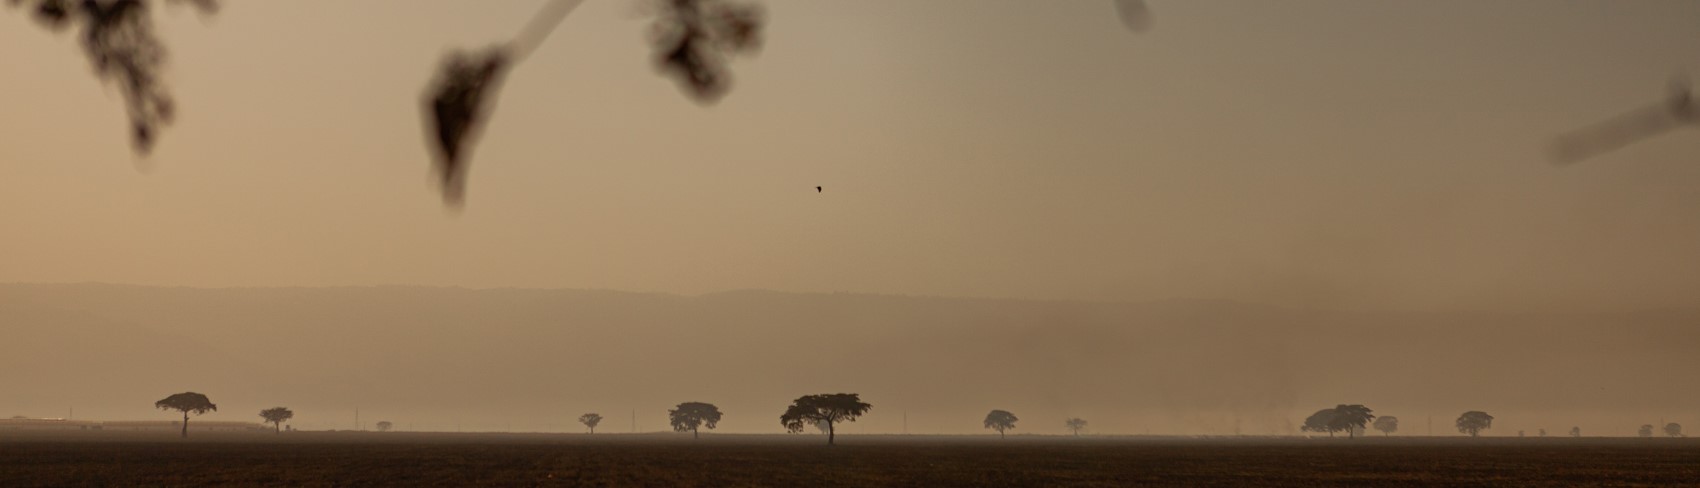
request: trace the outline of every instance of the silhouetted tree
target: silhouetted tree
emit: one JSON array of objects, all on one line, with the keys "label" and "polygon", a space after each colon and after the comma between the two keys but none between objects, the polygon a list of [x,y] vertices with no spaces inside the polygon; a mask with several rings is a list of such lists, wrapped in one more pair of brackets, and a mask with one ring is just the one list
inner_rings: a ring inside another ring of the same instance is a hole
[{"label": "silhouetted tree", "polygon": [[276,433],[281,433],[281,423],[290,420],[293,416],[293,412],[285,407],[276,407],[268,409],[262,410],[259,414],[266,422],[273,423]]},{"label": "silhouetted tree", "polygon": [[1472,437],[1477,437],[1480,431],[1491,428],[1493,417],[1481,411],[1467,411],[1456,420],[1455,425],[1460,432],[1468,434]]},{"label": "silhouetted tree", "polygon": [[1301,431],[1316,432],[1327,432],[1332,438],[1338,424],[1334,418],[1339,414],[1334,408],[1320,410],[1314,413],[1305,420],[1301,427]]},{"label": "silhouetted tree", "polygon": [[203,394],[191,392],[185,392],[172,395],[155,403],[156,408],[169,411],[174,410],[183,412],[183,420],[181,437],[186,438],[190,414],[200,415],[210,411],[216,411],[217,407]]},{"label": "silhouetted tree", "polygon": [[1573,426],[1573,428],[1569,430],[1569,435],[1574,438],[1578,438],[1582,435],[1579,426]]},{"label": "silhouetted tree", "polygon": [[1524,430],[1519,430],[1518,432],[1517,430],[1517,436],[1520,438],[1527,436]]},{"label": "silhouetted tree", "polygon": [[1671,423],[1667,423],[1663,428],[1663,432],[1669,437],[1684,437],[1681,425],[1673,422]]},{"label": "silhouetted tree", "polygon": [[1546,429],[1542,428],[1541,428],[1539,429],[1538,430],[1538,437],[1547,437],[1548,433]]},{"label": "silhouetted tree", "polygon": [[835,444],[835,424],[847,421],[852,422],[872,409],[870,404],[860,401],[859,394],[849,393],[807,395],[797,398],[793,402],[781,416],[780,421],[788,432],[800,432],[808,425],[826,424],[830,445]]},{"label": "silhouetted tree", "polygon": [[1373,426],[1376,430],[1383,432],[1385,437],[1398,430],[1398,419],[1393,416],[1381,416],[1374,421]]},{"label": "silhouetted tree", "polygon": [[1335,414],[1332,418],[1330,427],[1335,430],[1343,430],[1348,432],[1350,437],[1355,438],[1355,434],[1361,431],[1375,417],[1369,408],[1359,404],[1350,405],[1342,404],[1335,407]]},{"label": "silhouetted tree", "polygon": [[1086,420],[1079,418],[1070,418],[1065,421],[1065,426],[1072,431],[1074,436],[1079,436],[1081,430],[1085,429],[1088,423]]},{"label": "silhouetted tree", "polygon": [[706,427],[713,430],[722,418],[722,414],[715,405],[698,402],[686,402],[678,405],[675,409],[669,410],[670,423],[676,432],[692,431],[694,438],[699,438],[698,427]]},{"label": "silhouetted tree", "polygon": [[1638,430],[1638,436],[1644,438],[1649,438],[1653,436],[1654,426],[1650,424],[1643,424]]},{"label": "silhouetted tree", "polygon": [[1000,433],[1000,438],[1004,438],[1005,431],[1014,429],[1016,423],[1019,419],[1015,415],[1010,412],[1002,410],[992,410],[986,417],[984,421],[984,427],[995,430]]},{"label": "silhouetted tree", "polygon": [[390,432],[393,428],[393,423],[389,421],[380,421],[376,423],[376,427],[378,432]]},{"label": "silhouetted tree", "polygon": [[581,415],[577,420],[589,428],[589,433],[594,434],[595,427],[603,420],[602,416],[596,413],[588,413]]}]

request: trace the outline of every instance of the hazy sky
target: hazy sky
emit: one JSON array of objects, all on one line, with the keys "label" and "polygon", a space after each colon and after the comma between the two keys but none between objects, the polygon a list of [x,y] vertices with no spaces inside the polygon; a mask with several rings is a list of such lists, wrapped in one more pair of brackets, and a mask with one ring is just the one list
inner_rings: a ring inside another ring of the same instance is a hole
[{"label": "hazy sky", "polygon": [[653,68],[637,1],[591,0],[511,76],[475,158],[465,210],[446,212],[430,183],[418,101],[439,57],[447,48],[484,46],[514,34],[541,1],[387,0],[247,1],[205,19],[182,7],[156,13],[173,57],[169,75],[181,114],[147,162],[130,155],[121,96],[92,76],[73,34],[43,30],[16,8],[0,14],[0,282],[110,282],[196,286],[397,284],[589,288],[696,293],[740,288],[1102,300],[1210,297],[1316,307],[1565,309],[1700,305],[1700,136],[1675,132],[1567,169],[1545,164],[1549,138],[1661,98],[1672,75],[1700,69],[1700,1],[1152,1],[1154,29],[1139,35],[1122,28],[1109,1],[880,0],[766,1],[770,23],[762,53],[733,62],[734,91],[715,107],[696,105]]}]

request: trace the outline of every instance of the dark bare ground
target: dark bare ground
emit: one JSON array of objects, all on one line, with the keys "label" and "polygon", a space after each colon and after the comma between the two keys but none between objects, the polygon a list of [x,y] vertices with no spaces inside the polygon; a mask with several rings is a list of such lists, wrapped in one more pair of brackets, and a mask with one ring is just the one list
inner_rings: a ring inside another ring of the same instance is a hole
[{"label": "dark bare ground", "polygon": [[839,446],[827,447],[820,436],[709,435],[698,441],[671,435],[628,435],[355,433],[203,434],[186,442],[161,434],[0,432],[0,486],[277,485],[305,486],[356,485],[769,486],[1433,486],[1667,486],[1700,484],[1700,442],[1683,439],[1536,439],[1397,438],[1387,439],[1193,439],[1126,437],[1061,438],[1021,436],[1002,441],[992,437],[844,436]]}]

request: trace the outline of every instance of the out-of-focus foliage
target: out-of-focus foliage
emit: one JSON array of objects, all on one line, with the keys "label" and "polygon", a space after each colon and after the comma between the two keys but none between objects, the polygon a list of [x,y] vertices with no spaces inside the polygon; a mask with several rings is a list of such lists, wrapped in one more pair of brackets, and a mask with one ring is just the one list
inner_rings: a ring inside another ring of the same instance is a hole
[{"label": "out-of-focus foliage", "polygon": [[1151,28],[1151,17],[1149,9],[1144,0],[1113,0],[1119,17],[1125,26],[1134,32],[1142,32]]},{"label": "out-of-focus foliage", "polygon": [[[139,154],[150,153],[162,127],[170,123],[175,115],[175,104],[162,75],[168,51],[154,33],[150,10],[157,2],[145,0],[7,0],[9,5],[27,7],[39,23],[54,31],[77,30],[84,51],[98,77],[119,87],[125,100],[130,121],[133,147]],[[174,3],[186,3],[205,13],[215,13],[219,7],[218,0],[168,0]]]},{"label": "out-of-focus foliage", "polygon": [[699,102],[712,103],[724,96],[731,83],[726,65],[730,56],[757,51],[761,45],[765,13],[759,5],[738,3],[727,0],[658,0],[658,15],[652,27],[651,43],[655,51],[656,63],[663,73],[676,79],[687,94]]},{"label": "out-of-focus foliage", "polygon": [[1629,111],[1594,125],[1560,136],[1553,144],[1551,151],[1552,162],[1561,165],[1574,163],[1610,152],[1679,127],[1692,126],[1700,122],[1700,103],[1693,98],[1689,79],[1680,77],[1671,81],[1666,100]]},{"label": "out-of-focus foliage", "polygon": [[511,66],[509,51],[504,47],[495,47],[479,52],[455,51],[445,57],[426,95],[425,106],[428,136],[433,151],[437,174],[445,202],[452,204],[459,204],[464,199],[467,156],[492,108],[497,90],[507,69]]}]

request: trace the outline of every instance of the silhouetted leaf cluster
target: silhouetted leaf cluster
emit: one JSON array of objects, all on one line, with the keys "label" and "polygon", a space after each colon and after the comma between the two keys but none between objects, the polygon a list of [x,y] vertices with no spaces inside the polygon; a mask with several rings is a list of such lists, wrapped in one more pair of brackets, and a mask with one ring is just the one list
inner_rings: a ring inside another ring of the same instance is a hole
[{"label": "silhouetted leaf cluster", "polygon": [[660,11],[653,27],[652,45],[655,50],[656,61],[662,72],[675,78],[688,95],[700,102],[711,103],[725,95],[730,85],[730,76],[725,65],[731,55],[752,52],[760,48],[765,14],[760,5],[736,3],[726,0],[659,0]]},{"label": "silhouetted leaf cluster", "polygon": [[511,66],[509,50],[504,47],[493,47],[480,52],[455,51],[446,56],[428,90],[425,102],[428,136],[432,143],[437,173],[445,201],[452,204],[459,204],[464,197],[467,155],[488,117],[495,99],[495,93],[507,69]]},{"label": "silhouetted leaf cluster", "polygon": [[[155,35],[149,9],[156,3],[145,0],[7,0],[11,6],[23,5],[33,12],[33,17],[41,24],[55,31],[77,28],[83,49],[99,78],[118,85],[126,101],[134,150],[143,154],[150,152],[162,127],[172,121],[175,111],[173,99],[162,78],[162,73],[167,57],[167,50]],[[191,5],[205,13],[216,12],[219,0],[170,0]]]}]

